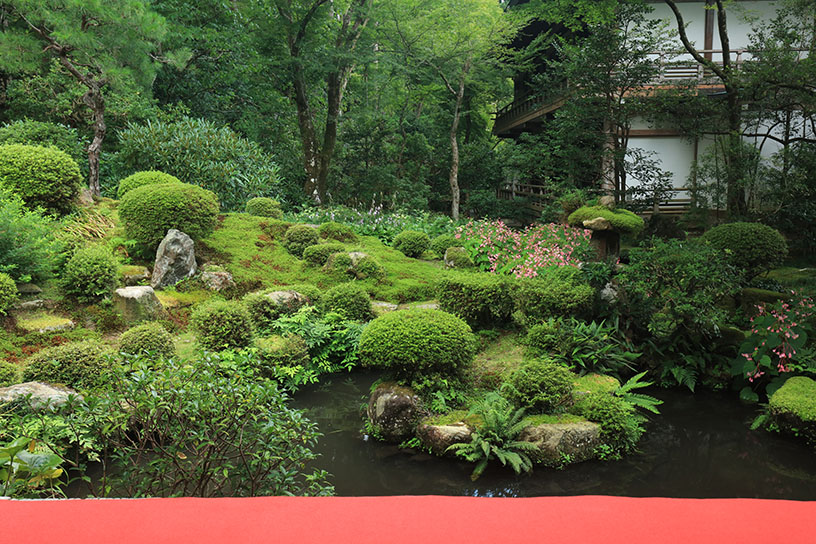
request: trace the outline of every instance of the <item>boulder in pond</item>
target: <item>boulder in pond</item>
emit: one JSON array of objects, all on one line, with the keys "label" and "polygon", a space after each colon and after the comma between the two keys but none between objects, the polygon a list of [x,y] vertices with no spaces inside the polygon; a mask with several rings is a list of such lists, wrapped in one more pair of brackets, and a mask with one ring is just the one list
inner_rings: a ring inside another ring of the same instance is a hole
[{"label": "boulder in pond", "polygon": [[122,288],[116,289],[113,296],[113,301],[115,309],[129,322],[134,322],[159,319],[167,316],[166,312],[151,286],[130,286]]},{"label": "boulder in pond", "polygon": [[530,456],[536,462],[551,466],[561,466],[568,460],[569,464],[585,461],[596,457],[595,449],[601,444],[600,433],[600,424],[585,421],[573,423],[547,423],[528,426],[518,435],[518,440],[533,443],[539,450]]},{"label": "boulder in pond", "polygon": [[58,407],[64,405],[68,400],[69,395],[76,395],[81,398],[75,391],[69,388],[38,382],[27,382],[5,387],[0,389],[0,404],[23,400],[27,397],[29,397],[28,401],[30,408],[37,409],[44,406],[53,407]]},{"label": "boulder in pond", "polygon": [[471,440],[472,430],[465,422],[455,422],[450,424],[440,425],[434,425],[423,422],[419,424],[416,430],[416,436],[419,438],[423,445],[430,449],[435,455],[455,455],[451,452],[447,452],[447,448],[456,443],[469,443]]},{"label": "boulder in pond", "polygon": [[420,399],[412,389],[392,383],[381,383],[372,393],[369,400],[367,410],[368,418],[377,436],[383,440],[391,442],[400,442],[413,436],[419,419],[426,414]]},{"label": "boulder in pond", "polygon": [[172,286],[185,279],[194,276],[197,269],[196,265],[193,240],[186,234],[176,229],[170,229],[158,247],[152,275],[151,286],[156,289],[160,289]]}]

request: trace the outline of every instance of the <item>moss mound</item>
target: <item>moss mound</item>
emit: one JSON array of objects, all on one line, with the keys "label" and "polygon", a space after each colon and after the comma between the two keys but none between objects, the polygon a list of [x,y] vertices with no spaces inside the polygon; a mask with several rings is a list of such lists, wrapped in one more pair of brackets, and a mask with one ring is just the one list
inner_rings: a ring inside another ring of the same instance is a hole
[{"label": "moss mound", "polygon": [[617,209],[611,210],[604,206],[583,206],[569,215],[568,220],[569,225],[583,228],[583,222],[600,217],[609,221],[613,228],[622,233],[637,234],[644,229],[644,220],[632,212],[624,209]]}]

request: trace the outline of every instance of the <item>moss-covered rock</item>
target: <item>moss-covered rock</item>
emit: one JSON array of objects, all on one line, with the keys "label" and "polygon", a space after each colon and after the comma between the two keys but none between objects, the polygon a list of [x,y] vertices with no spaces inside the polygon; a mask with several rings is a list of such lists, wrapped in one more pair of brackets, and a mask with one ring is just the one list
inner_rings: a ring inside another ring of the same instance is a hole
[{"label": "moss-covered rock", "polygon": [[591,221],[598,218],[608,221],[612,228],[616,231],[622,233],[637,234],[644,229],[644,220],[632,212],[624,209],[617,209],[611,210],[604,206],[583,206],[568,216],[568,222],[570,226],[585,227],[585,221]]},{"label": "moss-covered rock", "polygon": [[611,394],[620,387],[620,383],[615,377],[592,373],[576,378],[573,382],[573,398],[594,393],[604,393]]},{"label": "moss-covered rock", "polygon": [[803,437],[812,445],[816,445],[816,381],[803,376],[797,376],[788,379],[769,399],[769,410],[773,419],[783,432]]},{"label": "moss-covered rock", "polygon": [[367,414],[371,425],[377,437],[383,440],[394,442],[399,442],[413,435],[419,419],[425,414],[420,398],[412,389],[393,383],[382,383],[375,388],[370,397],[367,409]]},{"label": "moss-covered rock", "polygon": [[522,430],[517,439],[535,444],[537,451],[531,455],[534,462],[553,467],[560,467],[566,464],[581,462],[595,458],[597,449],[601,442],[601,425],[584,420],[583,422],[561,423],[547,423],[529,426]]}]

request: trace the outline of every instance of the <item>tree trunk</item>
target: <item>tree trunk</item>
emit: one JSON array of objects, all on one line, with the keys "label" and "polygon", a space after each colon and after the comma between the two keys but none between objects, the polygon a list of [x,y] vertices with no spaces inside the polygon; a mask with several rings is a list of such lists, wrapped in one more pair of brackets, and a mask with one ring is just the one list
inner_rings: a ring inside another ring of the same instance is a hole
[{"label": "tree trunk", "polygon": [[460,190],[458,180],[459,167],[460,161],[459,152],[458,137],[457,133],[461,115],[461,108],[463,101],[465,86],[465,80],[471,66],[471,62],[468,58],[463,68],[460,76],[458,88],[455,95],[456,99],[455,101],[454,114],[449,136],[451,145],[451,165],[449,175],[449,180],[451,191],[451,216],[456,222],[459,218],[460,209]]},{"label": "tree trunk", "polygon": [[105,107],[104,99],[99,84],[93,83],[83,97],[83,102],[92,110],[94,136],[92,141],[88,148],[89,170],[89,189],[93,197],[101,197],[99,169],[101,148],[106,134],[106,125],[104,117]]}]

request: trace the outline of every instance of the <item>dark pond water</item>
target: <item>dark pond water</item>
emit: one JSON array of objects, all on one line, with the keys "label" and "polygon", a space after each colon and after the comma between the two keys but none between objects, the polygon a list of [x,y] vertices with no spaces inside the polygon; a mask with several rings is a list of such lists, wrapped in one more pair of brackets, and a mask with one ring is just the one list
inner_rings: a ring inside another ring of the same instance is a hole
[{"label": "dark pond water", "polygon": [[660,416],[654,416],[639,446],[639,452],[617,462],[586,462],[560,470],[537,468],[533,473],[516,477],[508,468],[492,467],[475,483],[470,481],[471,465],[454,459],[443,459],[367,439],[361,432],[361,409],[375,376],[355,374],[336,377],[320,386],[300,392],[295,399],[295,405],[306,410],[324,434],[317,449],[323,455],[314,465],[329,472],[337,494],[343,496],[409,495],[528,496],[578,495],[658,496],[686,498],[763,498],[816,500],[816,453],[799,442],[761,431],[751,431],[748,427],[756,412],[755,407],[743,405],[733,395],[710,393],[687,394],[683,392],[658,390],[651,393],[664,400]]}]

